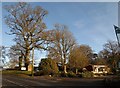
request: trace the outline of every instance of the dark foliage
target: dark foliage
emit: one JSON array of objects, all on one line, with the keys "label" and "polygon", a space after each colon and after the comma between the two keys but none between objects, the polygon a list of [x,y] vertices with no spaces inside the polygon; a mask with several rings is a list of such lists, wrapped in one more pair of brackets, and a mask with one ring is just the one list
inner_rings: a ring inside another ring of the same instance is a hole
[{"label": "dark foliage", "polygon": [[40,76],[41,75],[53,75],[57,73],[58,73],[58,67],[56,63],[53,59],[47,58],[43,59],[42,59],[39,65],[39,68],[40,72],[38,72]]}]

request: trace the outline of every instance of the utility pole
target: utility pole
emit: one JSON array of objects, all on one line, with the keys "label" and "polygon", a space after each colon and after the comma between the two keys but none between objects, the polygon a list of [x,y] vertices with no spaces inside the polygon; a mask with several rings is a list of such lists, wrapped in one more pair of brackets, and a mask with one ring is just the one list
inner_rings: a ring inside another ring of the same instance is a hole
[{"label": "utility pole", "polygon": [[33,77],[34,75],[34,46],[32,49],[32,70],[31,73]]},{"label": "utility pole", "polygon": [[[34,75],[34,43],[32,46],[32,67],[31,74],[33,78]],[[32,43],[33,43],[32,39],[32,35],[30,36],[31,38]]]}]

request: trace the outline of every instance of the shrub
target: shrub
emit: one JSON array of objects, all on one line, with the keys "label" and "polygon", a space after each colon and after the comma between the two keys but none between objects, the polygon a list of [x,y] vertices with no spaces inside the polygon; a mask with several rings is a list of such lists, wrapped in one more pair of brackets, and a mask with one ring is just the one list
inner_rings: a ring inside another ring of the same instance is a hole
[{"label": "shrub", "polygon": [[58,73],[58,67],[56,63],[53,59],[47,58],[46,59],[42,59],[39,65],[39,71],[40,69],[39,75],[53,75],[57,73]]},{"label": "shrub", "polygon": [[49,71],[45,70],[40,70],[40,71],[35,73],[36,76],[49,75],[50,74]]},{"label": "shrub", "polygon": [[76,77],[76,74],[73,72],[71,71],[67,73],[67,76],[70,77]]},{"label": "shrub", "polygon": [[88,71],[82,73],[82,77],[87,78],[93,77],[93,73]]},{"label": "shrub", "polygon": [[61,72],[60,75],[60,77],[67,77],[67,73]]},{"label": "shrub", "polygon": [[82,78],[82,73],[80,73],[75,76]]},{"label": "shrub", "polygon": [[35,71],[34,76],[41,76],[41,71],[37,72],[36,73]]},{"label": "shrub", "polygon": [[76,77],[76,74],[73,72],[71,71],[66,73],[62,72],[58,74],[60,74],[60,77]]}]

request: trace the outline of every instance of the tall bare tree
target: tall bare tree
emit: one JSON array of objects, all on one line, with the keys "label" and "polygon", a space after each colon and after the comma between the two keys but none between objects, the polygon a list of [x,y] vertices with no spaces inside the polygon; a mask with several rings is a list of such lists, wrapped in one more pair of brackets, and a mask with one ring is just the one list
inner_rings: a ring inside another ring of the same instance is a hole
[{"label": "tall bare tree", "polygon": [[[21,68],[22,64],[25,64],[23,63],[22,62],[25,56],[25,49],[24,48],[19,46],[19,44],[17,44],[12,46],[11,46],[8,52],[8,54],[7,54],[10,60],[10,65],[11,63],[12,67],[17,64],[19,63],[19,68]],[[13,62],[14,65],[12,65]]]},{"label": "tall bare tree", "polygon": [[76,43],[75,44],[75,40],[70,31],[69,32],[67,26],[59,24],[57,24],[56,23],[55,28],[56,29],[52,30],[51,37],[50,37],[52,40],[51,46],[49,48],[49,56],[50,56],[55,59],[59,59],[59,60],[61,63],[63,67],[64,72],[66,73],[67,71],[66,70],[66,66],[67,60],[69,57],[70,51]]},{"label": "tall bare tree", "polygon": [[5,65],[6,61],[6,47],[4,46],[0,46],[0,65]]},{"label": "tall bare tree", "polygon": [[107,43],[105,43],[103,47],[105,48],[101,51],[100,50],[99,57],[105,59],[106,60],[108,65],[113,69],[117,68],[118,66],[118,62],[120,59],[119,60],[120,56],[120,51],[118,50],[120,50],[118,45],[117,42],[113,41],[107,41]]},{"label": "tall bare tree", "polygon": [[43,18],[45,17],[48,12],[41,7],[39,6],[37,6],[33,8],[32,7],[30,4],[24,2],[20,2],[14,5],[11,5],[5,6],[5,8],[8,13],[9,14],[5,17],[5,21],[7,25],[11,28],[10,33],[11,34],[15,35],[17,37],[14,39],[17,44],[25,49],[25,64],[26,68],[27,68],[30,62],[29,63],[30,54],[30,50],[31,50],[36,47],[42,49],[44,49],[45,37],[46,37],[44,31],[45,33],[46,26],[44,22],[43,23]]}]

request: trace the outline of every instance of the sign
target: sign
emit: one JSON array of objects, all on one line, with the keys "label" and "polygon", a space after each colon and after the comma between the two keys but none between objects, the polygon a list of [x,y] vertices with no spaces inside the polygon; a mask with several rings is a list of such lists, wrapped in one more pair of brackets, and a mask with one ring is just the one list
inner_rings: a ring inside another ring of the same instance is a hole
[{"label": "sign", "polygon": [[20,69],[25,71],[26,69],[26,67],[20,67],[22,68]]}]

